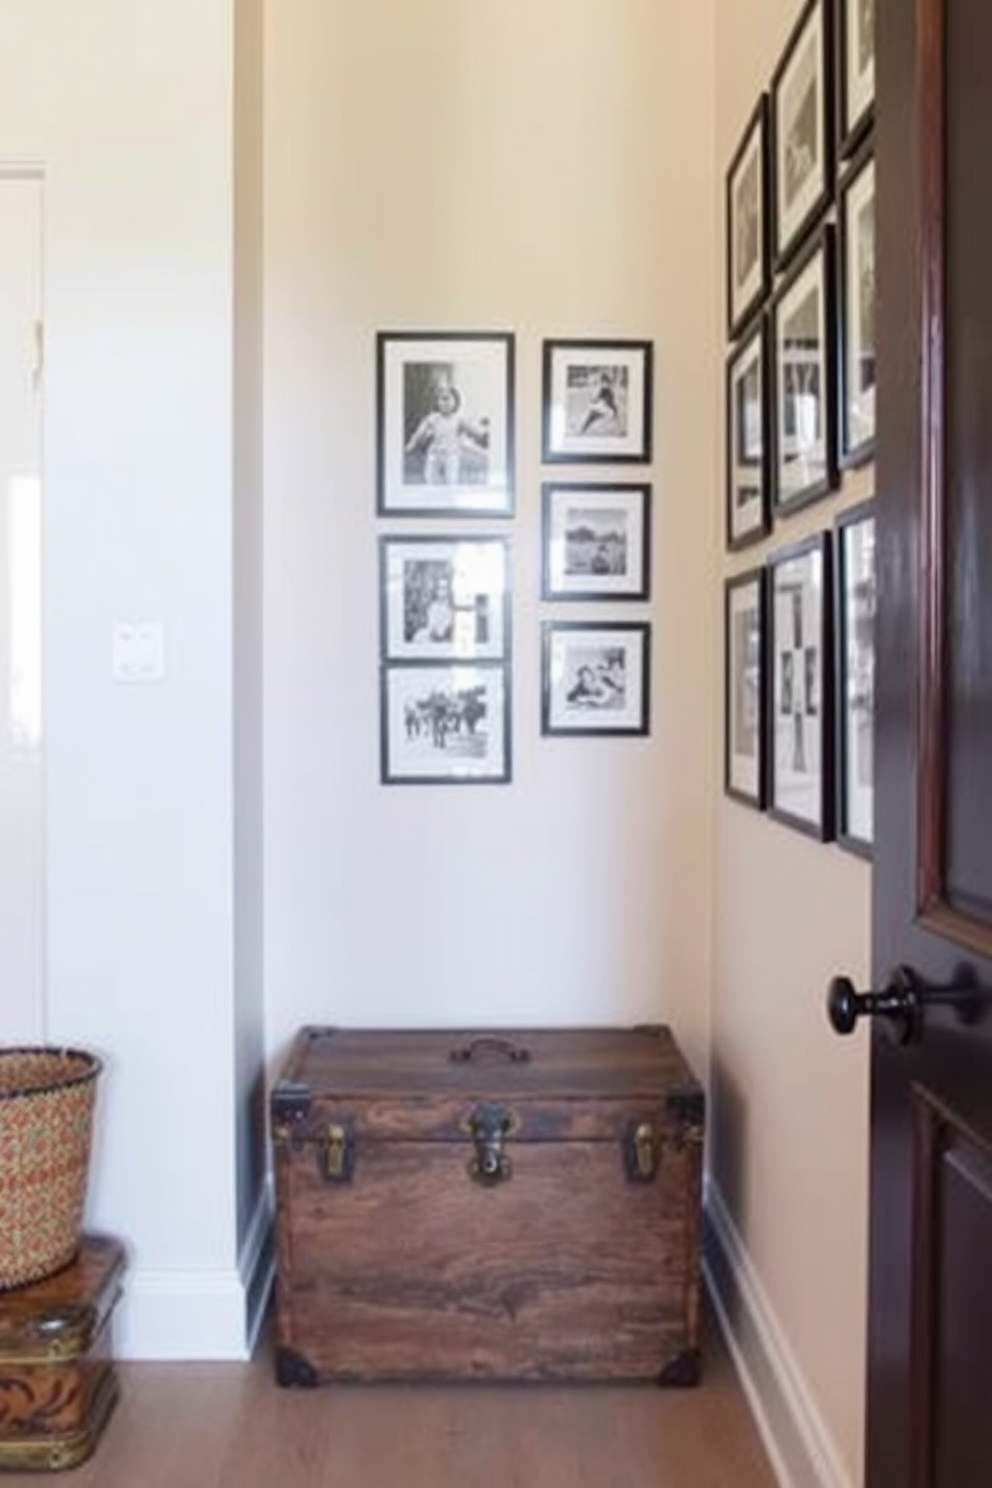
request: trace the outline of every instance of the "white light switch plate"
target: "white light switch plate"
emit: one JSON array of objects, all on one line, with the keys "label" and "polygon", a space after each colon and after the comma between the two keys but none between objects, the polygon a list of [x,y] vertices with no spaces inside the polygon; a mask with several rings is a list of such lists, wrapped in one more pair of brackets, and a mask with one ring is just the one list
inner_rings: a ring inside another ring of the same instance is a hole
[{"label": "white light switch plate", "polygon": [[115,681],[128,684],[144,684],[162,682],[165,676],[165,629],[162,621],[143,621],[139,622],[121,622],[114,626],[112,637],[112,674]]}]

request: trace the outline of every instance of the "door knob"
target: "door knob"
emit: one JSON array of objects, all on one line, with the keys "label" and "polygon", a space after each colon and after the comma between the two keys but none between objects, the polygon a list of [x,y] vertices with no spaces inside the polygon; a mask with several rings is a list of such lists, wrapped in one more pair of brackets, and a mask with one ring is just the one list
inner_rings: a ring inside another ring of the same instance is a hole
[{"label": "door knob", "polygon": [[893,1041],[901,1046],[914,1042],[922,1035],[923,1013],[926,1006],[938,1003],[953,1004],[964,1022],[974,1021],[981,1013],[985,998],[974,978],[963,975],[959,985],[941,988],[926,987],[912,969],[902,966],[894,970],[883,991],[858,993],[849,978],[841,976],[833,978],[828,986],[827,1001],[828,1018],[834,1031],[842,1035],[850,1034],[861,1016],[877,1016],[883,1018]]},{"label": "door knob", "polygon": [[841,976],[833,978],[828,986],[827,1001],[828,1018],[834,1031],[842,1035],[851,1034],[858,1020],[861,1016],[877,1016],[885,1018],[894,1041],[900,1045],[915,1041],[920,1031],[920,991],[917,978],[908,968],[900,967],[894,972],[882,992],[858,993],[849,978]]}]

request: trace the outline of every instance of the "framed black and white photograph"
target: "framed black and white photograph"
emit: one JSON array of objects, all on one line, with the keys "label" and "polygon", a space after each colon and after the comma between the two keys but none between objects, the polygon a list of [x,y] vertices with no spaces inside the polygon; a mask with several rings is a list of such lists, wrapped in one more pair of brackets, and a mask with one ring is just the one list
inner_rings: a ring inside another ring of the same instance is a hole
[{"label": "framed black and white photograph", "polygon": [[436,784],[505,783],[511,779],[511,748],[509,670],[504,664],[451,664],[387,665],[381,668],[381,777],[384,784]]},{"label": "framed black and white photograph", "polygon": [[542,487],[542,598],[549,600],[648,600],[650,593],[651,488],[648,484],[545,483]]},{"label": "framed black and white photograph", "polygon": [[773,513],[777,515],[806,504],[827,494],[837,484],[835,266],[834,228],[825,226],[779,288],[771,309],[771,351],[773,402],[773,456],[771,485]]},{"label": "framed black and white photograph", "polygon": [[726,182],[726,240],[727,322],[729,336],[736,337],[768,292],[770,280],[769,188],[770,178],[768,96],[763,93],[746,126],[727,173]]},{"label": "framed black and white photograph", "polygon": [[502,660],[507,658],[510,620],[508,540],[498,537],[428,536],[409,538],[389,536],[380,538],[381,647],[384,661]]},{"label": "framed black and white photograph", "polygon": [[828,0],[808,0],[790,37],[771,83],[774,245],[775,262],[781,269],[831,200],[833,164],[833,39]]},{"label": "framed black and white photograph", "polygon": [[652,343],[645,341],[556,340],[543,342],[543,426],[542,456],[544,463],[643,463],[651,460],[652,432]]},{"label": "framed black and white photograph", "polygon": [[872,125],[875,96],[875,0],[837,0],[840,32],[839,81],[839,146],[841,157],[849,157]]},{"label": "framed black and white photograph", "polygon": [[514,338],[508,333],[381,332],[377,338],[377,509],[380,515],[509,516],[514,508],[514,426],[513,422]]},{"label": "framed black and white photograph", "polygon": [[763,316],[743,338],[728,360],[726,376],[726,540],[729,549],[738,549],[761,539],[770,529],[769,475],[770,471],[770,405],[768,363],[768,324]]},{"label": "framed black and white photograph", "polygon": [[840,463],[844,466],[858,465],[872,457],[875,449],[877,364],[875,332],[876,316],[876,232],[874,156],[869,149],[857,158],[841,186],[838,208],[839,230],[840,365]]},{"label": "framed black and white photograph", "polygon": [[766,611],[767,575],[765,569],[756,569],[725,580],[725,757],[724,788],[727,795],[758,810],[766,805],[767,752],[765,742],[767,668],[765,659],[767,634]]},{"label": "framed black and white photograph", "polygon": [[545,621],[542,626],[542,734],[551,735],[646,735],[649,731],[650,624],[611,622],[601,623]]},{"label": "framed black and white photograph", "polygon": [[777,819],[824,842],[832,839],[834,831],[834,774],[831,557],[830,534],[819,533],[769,557],[769,635],[768,658],[770,695],[769,812]]},{"label": "framed black and white photograph", "polygon": [[871,856],[874,832],[874,728],[876,579],[874,506],[870,500],[842,513],[835,523],[837,668],[836,673],[837,717],[837,837],[839,844],[863,856]]}]

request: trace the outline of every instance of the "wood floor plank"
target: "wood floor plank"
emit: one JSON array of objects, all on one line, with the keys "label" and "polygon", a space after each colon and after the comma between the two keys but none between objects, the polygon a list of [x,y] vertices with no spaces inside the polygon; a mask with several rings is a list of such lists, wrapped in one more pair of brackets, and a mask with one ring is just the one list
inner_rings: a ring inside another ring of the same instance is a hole
[{"label": "wood floor plank", "polygon": [[[276,1388],[268,1348],[249,1364],[120,1364],[122,1398],[92,1461],[67,1476],[66,1488],[297,1488],[511,1488],[775,1488],[775,1481],[725,1350],[710,1319],[704,1334],[704,1381],[697,1389],[664,1391],[648,1386],[335,1385],[309,1392]],[[3,1474],[2,1488],[39,1488],[39,1475]]]}]

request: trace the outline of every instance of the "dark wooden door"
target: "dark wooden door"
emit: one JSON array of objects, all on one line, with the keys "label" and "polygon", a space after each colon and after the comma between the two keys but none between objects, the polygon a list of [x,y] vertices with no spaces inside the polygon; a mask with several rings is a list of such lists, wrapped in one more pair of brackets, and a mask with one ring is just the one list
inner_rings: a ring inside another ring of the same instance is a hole
[{"label": "dark wooden door", "polygon": [[[918,981],[923,1012],[918,1030],[885,1015],[873,1019],[868,1443],[867,1488],[989,1488],[992,1483],[992,1010],[984,1000],[992,984],[992,68],[991,0],[877,0],[879,296],[879,393],[876,863],[873,938],[876,988],[905,966]],[[899,1031],[917,1035],[900,1045]]]}]

